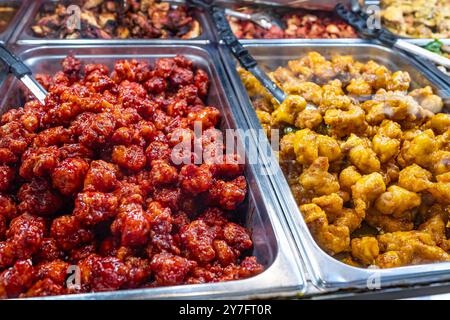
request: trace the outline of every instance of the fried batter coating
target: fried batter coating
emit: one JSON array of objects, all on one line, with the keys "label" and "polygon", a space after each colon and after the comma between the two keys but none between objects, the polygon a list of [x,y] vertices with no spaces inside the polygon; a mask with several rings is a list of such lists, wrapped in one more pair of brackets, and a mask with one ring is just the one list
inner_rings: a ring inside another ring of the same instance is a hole
[{"label": "fried batter coating", "polygon": [[415,193],[398,186],[394,185],[388,187],[387,191],[380,195],[375,202],[375,208],[382,213],[390,215],[399,216],[406,211],[407,211],[419,206],[421,203],[421,199],[419,195]]},{"label": "fried batter coating", "polygon": [[[382,267],[396,267],[411,264],[446,261],[450,246],[447,238],[448,208],[450,201],[450,119],[448,114],[440,113],[445,102],[428,87],[410,89],[413,80],[407,72],[401,70],[392,72],[385,66],[375,61],[361,62],[350,56],[335,55],[328,59],[316,52],[310,52],[304,56],[288,62],[286,67],[278,67],[272,75],[285,92],[303,97],[308,103],[304,110],[282,115],[289,123],[275,123],[268,111],[275,110],[279,107],[248,72],[240,71],[256,112],[260,114],[266,128],[282,130],[279,154],[280,164],[295,198],[315,239],[322,248],[332,255],[339,252],[344,262],[361,267],[372,265]],[[363,237],[356,233],[363,224],[373,227],[373,236]],[[386,248],[390,240],[399,244],[394,248]],[[289,122],[295,115],[295,122]]]},{"label": "fried batter coating", "polygon": [[432,173],[422,168],[416,164],[407,167],[400,171],[399,176],[398,185],[401,187],[413,192],[421,192],[431,187],[432,185],[431,181],[432,177]]},{"label": "fried batter coating", "polygon": [[319,245],[331,255],[347,250],[350,244],[350,233],[348,227],[344,226],[339,226],[329,225],[325,212],[318,206],[314,204],[308,204],[300,206],[300,209],[307,224]]},{"label": "fried batter coating", "polygon": [[319,196],[331,194],[337,192],[340,188],[338,180],[336,176],[328,172],[329,167],[328,158],[324,157],[319,157],[300,175],[299,180],[300,184],[307,190],[311,190],[312,191]]},{"label": "fried batter coating", "polygon": [[345,143],[342,144],[341,148],[344,150],[348,150],[348,158],[352,164],[358,168],[361,172],[366,174],[379,171],[381,166],[380,161],[377,156],[375,152],[371,147],[371,143],[367,139],[361,138],[356,135],[352,133]]},{"label": "fried batter coating", "polygon": [[351,248],[352,256],[359,260],[366,265],[370,265],[374,263],[379,254],[379,248],[377,239],[373,237],[364,237],[352,239],[351,244]]},{"label": "fried batter coating", "polygon": [[379,244],[382,253],[377,257],[376,262],[377,265],[382,268],[388,268],[405,265],[426,263],[432,261],[450,261],[450,255],[437,246],[430,234],[418,231],[406,231],[408,232],[396,231],[398,232],[387,233],[377,237]]}]

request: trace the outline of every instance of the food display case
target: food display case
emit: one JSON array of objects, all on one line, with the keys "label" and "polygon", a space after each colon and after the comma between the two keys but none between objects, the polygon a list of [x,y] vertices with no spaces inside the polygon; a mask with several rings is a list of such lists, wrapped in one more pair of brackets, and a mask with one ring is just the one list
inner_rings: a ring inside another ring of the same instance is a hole
[{"label": "food display case", "polygon": [[[449,272],[449,264],[444,262],[436,264],[384,269],[373,268],[365,269],[345,264],[331,257],[317,245],[304,221],[281,169],[271,176],[273,186],[280,196],[279,200],[289,221],[301,253],[304,259],[309,278],[314,285],[327,291],[335,291],[339,289],[365,289],[374,280],[378,281],[381,288],[400,286],[407,286],[412,287],[417,284],[430,283],[448,280]],[[318,52],[326,57],[337,54],[350,55],[359,61],[373,60],[394,70],[406,70],[411,76],[413,85],[432,86],[437,94],[442,97],[447,109],[450,103],[449,96],[449,85],[418,63],[404,55],[381,46],[368,42],[353,43],[351,47],[341,43],[331,43],[327,41],[318,41],[313,44],[298,43],[294,44],[278,44],[274,43],[266,44],[249,44],[245,46],[260,64],[265,65],[271,70],[279,66],[284,66],[289,61],[312,51]],[[236,64],[234,60],[226,49],[220,48],[231,79],[241,103],[245,106],[247,120],[252,123],[252,127],[262,128],[236,69]],[[272,159],[267,161],[276,161],[271,154]]]},{"label": "food display case", "polygon": [[[242,222],[251,231],[254,244],[254,254],[264,266],[264,272],[252,278],[230,282],[146,289],[141,289],[68,296],[63,298],[83,299],[172,298],[229,298],[233,297],[252,298],[301,294],[304,289],[305,280],[300,259],[295,253],[295,245],[276,201],[269,199],[273,192],[261,170],[256,165],[247,165],[245,173],[248,182],[249,192],[245,206],[242,210]],[[216,49],[206,46],[179,45],[165,46],[136,46],[131,50],[126,46],[107,46],[61,46],[53,47],[45,46],[16,51],[16,54],[28,64],[34,72],[58,70],[58,63],[70,52],[74,52],[81,61],[101,63],[111,67],[118,59],[136,59],[150,61],[160,58],[181,55],[188,57],[198,66],[207,70],[211,80],[208,103],[219,107],[223,115],[222,130],[247,127],[238,109],[238,105],[225,79],[225,73],[218,60],[218,54]],[[12,106],[23,104],[17,80],[10,78],[2,87],[5,96],[1,109],[3,113]],[[249,140],[244,143],[254,150],[253,141]]]},{"label": "food display case", "polygon": [[[173,58],[180,55],[192,62],[194,67],[205,71],[211,83],[202,104],[217,107],[222,117],[217,127],[223,132],[235,130],[237,143],[243,147],[243,174],[247,182],[247,195],[236,211],[235,222],[245,228],[251,238],[252,247],[234,260],[237,265],[246,257],[255,257],[263,270],[254,276],[214,281],[213,276],[197,275],[184,284],[157,286],[154,273],[148,276],[149,282],[140,287],[130,288],[123,286],[118,290],[88,290],[59,295],[37,290],[33,298],[24,289],[12,298],[102,300],[111,299],[372,299],[426,298],[450,293],[450,261],[435,263],[420,263],[390,268],[352,265],[328,254],[316,241],[308,226],[279,163],[279,153],[273,151],[269,142],[238,70],[238,63],[220,38],[211,14],[200,8],[178,9],[184,1],[170,1],[162,5],[159,0],[76,0],[75,11],[66,12],[73,1],[42,0],[34,1],[9,0],[0,2],[17,8],[16,14],[0,34],[0,40],[37,75],[43,73],[62,79],[62,83],[42,76],[37,78],[47,90],[54,84],[71,86],[62,75],[70,78],[70,68],[66,65],[61,73],[61,62],[68,55],[80,60],[82,64],[103,64],[110,70],[104,74],[113,79],[119,70],[114,63],[121,61],[141,61],[153,65],[158,59]],[[285,29],[262,28],[251,22],[228,17],[232,29],[265,72],[271,72],[313,51],[328,59],[335,55],[352,56],[355,61],[372,61],[406,77],[410,77],[411,89],[428,87],[443,100],[443,113],[448,114],[450,109],[450,77],[431,62],[382,45],[378,41],[362,39],[352,27],[340,20],[332,10],[340,2],[357,11],[380,5],[380,1],[215,1],[217,5],[243,13],[269,13],[284,24]],[[7,111],[25,106],[33,98],[20,81],[4,70],[0,74],[0,115],[4,115],[0,127],[0,150],[10,124],[17,120]],[[6,274],[12,270],[12,264],[2,261],[11,218],[0,219],[0,298],[4,298]],[[5,191],[0,188],[0,205],[3,193],[12,192],[11,199],[19,207],[18,185]],[[68,28],[72,13],[81,17],[79,29]],[[424,47],[433,39],[405,38],[408,42]],[[149,99],[164,100],[152,92],[153,87],[142,83]],[[439,139],[447,152],[449,123],[442,120],[448,132]],[[203,268],[222,268],[221,262],[214,261]],[[9,165],[0,151],[0,169]],[[50,182],[50,190],[58,188],[46,174],[41,175]],[[184,247],[179,255],[194,260]],[[16,159],[15,169],[20,177],[20,160]],[[27,179],[18,177],[17,183],[25,184]],[[73,199],[68,201],[68,208],[74,209]],[[441,39],[444,45],[450,46],[449,39]],[[444,163],[444,174],[448,174],[448,163]],[[373,98],[373,92],[359,102]],[[448,214],[450,209],[447,203],[443,210]],[[298,73],[307,72],[299,66]],[[2,220],[6,228],[2,234]],[[422,116],[431,118],[430,112]],[[218,260],[219,251],[213,253]]]},{"label": "food display case", "polygon": [[[207,20],[207,16],[195,8],[184,10],[183,4],[175,3],[168,3],[163,7],[158,7],[153,4],[155,11],[150,13],[157,19],[166,18],[166,24],[158,24],[156,20],[152,23],[147,11],[138,7],[133,9],[128,8],[122,13],[118,4],[112,8],[108,8],[105,1],[95,2],[90,6],[83,6],[83,0],[73,1],[65,1],[40,0],[32,2],[20,24],[18,25],[12,41],[19,44],[83,44],[90,43],[94,44],[111,43],[156,43],[160,41],[169,41],[176,43],[185,40],[203,43],[211,39],[211,31]],[[80,15],[80,32],[72,31],[78,25],[70,26],[71,20],[75,21]]]},{"label": "food display case", "polygon": [[0,22],[1,20],[0,29],[0,41],[3,43],[7,42],[14,31],[15,31],[18,24],[21,20],[22,15],[27,11],[27,7],[23,2],[19,1],[0,1]]}]

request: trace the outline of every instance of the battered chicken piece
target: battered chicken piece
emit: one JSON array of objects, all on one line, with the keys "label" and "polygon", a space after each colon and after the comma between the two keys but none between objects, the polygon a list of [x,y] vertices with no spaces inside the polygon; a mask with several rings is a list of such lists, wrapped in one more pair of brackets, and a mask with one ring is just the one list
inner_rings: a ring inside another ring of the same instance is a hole
[{"label": "battered chicken piece", "polygon": [[362,177],[355,166],[348,166],[340,172],[339,177],[339,183],[342,189],[349,191],[351,191],[351,187],[356,184],[357,181]]},{"label": "battered chicken piece", "polygon": [[353,200],[356,210],[361,211],[365,211],[371,204],[376,199],[386,190],[386,186],[384,182],[383,178],[380,173],[375,172],[368,175],[365,175],[358,179],[355,184],[351,187]]},{"label": "battered chicken piece", "polygon": [[372,88],[370,84],[366,82],[363,78],[358,78],[356,79],[352,79],[348,85],[347,85],[346,89],[349,94],[354,95],[360,98],[361,97],[371,95],[372,91]]},{"label": "battered chicken piece", "polygon": [[375,261],[379,254],[379,248],[377,239],[373,237],[364,237],[352,239],[351,244],[351,248],[352,256],[356,258],[366,265],[372,265]]},{"label": "battered chicken piece", "polygon": [[292,143],[297,162],[301,164],[310,164],[315,161],[319,157],[326,157],[329,162],[335,161],[341,157],[341,151],[338,142],[333,138],[323,135],[316,134],[316,133],[309,129],[304,129],[296,132],[292,137]]},{"label": "battered chicken piece", "polygon": [[437,182],[433,184],[433,186],[429,188],[429,192],[435,197],[438,202],[443,204],[448,205],[450,204],[450,172],[447,172],[447,173],[436,176],[436,178]]},{"label": "battered chicken piece", "polygon": [[386,89],[389,91],[405,91],[409,88],[411,80],[409,73],[401,71],[396,71],[398,72],[394,72],[388,80],[386,84]]},{"label": "battered chicken piece", "polygon": [[375,208],[382,213],[388,215],[399,216],[406,211],[410,210],[417,207],[421,204],[421,197],[417,194],[395,185],[391,185],[393,186],[388,187],[387,191],[380,195],[377,199],[375,203]]},{"label": "battered chicken piece", "polygon": [[375,228],[381,232],[386,232],[384,233],[399,231],[409,231],[414,229],[414,224],[413,220],[411,216],[404,216],[399,218],[393,217],[395,216],[387,215],[383,214],[372,207],[367,210],[366,214],[365,221],[369,225]]},{"label": "battered chicken piece", "polygon": [[434,115],[431,119],[431,123],[430,124],[433,129],[438,133],[442,134],[450,129],[450,114],[440,113]]},{"label": "battered chicken piece", "polygon": [[[363,267],[373,266],[392,267],[413,264],[443,261],[442,252],[450,249],[450,240],[447,240],[448,208],[450,201],[450,133],[449,117],[445,114],[432,114],[442,108],[442,99],[434,93],[430,86],[409,91],[412,80],[407,72],[399,71],[392,72],[386,67],[375,61],[362,62],[354,61],[351,56],[335,56],[328,60],[314,52],[289,62],[287,68],[279,67],[273,75],[285,91],[302,96],[309,103],[304,110],[290,112],[296,117],[294,125],[273,125],[271,117],[260,114],[266,128],[282,128],[279,154],[280,164],[293,194],[317,243],[333,256],[340,251],[339,259],[354,266]],[[249,94],[257,111],[275,109],[279,106],[271,99],[254,96],[250,86]],[[405,239],[403,244],[391,250],[386,243],[378,241],[377,235],[388,237],[395,243],[400,236]],[[364,223],[373,228],[374,236],[360,237],[358,230]],[[284,118],[291,120],[288,113]]]},{"label": "battered chicken piece", "polygon": [[422,168],[416,164],[413,164],[400,171],[399,176],[398,185],[401,187],[413,192],[421,192],[431,187],[432,185],[431,181],[432,177],[432,173]]},{"label": "battered chicken piece", "polygon": [[288,124],[293,125],[295,121],[297,114],[305,109],[306,105],[306,101],[303,97],[296,95],[289,95],[282,103],[271,115],[273,124],[287,123]]},{"label": "battered chicken piece", "polygon": [[354,134],[351,134],[347,141],[341,145],[341,149],[348,152],[348,157],[351,163],[357,167],[361,172],[366,174],[379,171],[381,166],[380,162],[376,154],[371,147],[370,141],[366,139],[361,138]]},{"label": "battered chicken piece", "polygon": [[318,127],[322,122],[323,118],[319,110],[315,109],[305,109],[298,114],[296,119],[295,122],[295,126],[302,129],[305,128],[314,129]]},{"label": "battered chicken piece", "polygon": [[426,130],[415,137],[410,143],[406,144],[404,142],[402,149],[402,153],[401,155],[403,160],[406,164],[410,164],[415,163],[423,167],[428,168],[432,167],[432,156],[437,150],[437,146],[435,136],[432,130]]},{"label": "battered chicken piece", "polygon": [[348,227],[344,226],[339,226],[329,225],[327,219],[325,212],[318,206],[314,204],[307,204],[300,206],[300,209],[308,226],[316,241],[318,242],[319,246],[329,253],[333,255],[337,253],[345,251],[349,248],[350,242],[350,233]]},{"label": "battered chicken piece", "polygon": [[440,150],[438,150],[430,156],[432,164],[433,164],[431,170],[435,173],[433,174],[438,175],[446,173],[450,171],[450,151]]},{"label": "battered chicken piece", "polygon": [[402,134],[401,127],[398,123],[388,120],[384,120],[381,124],[377,134],[373,137],[372,141],[373,149],[376,153],[379,158],[381,163],[386,163],[398,154],[400,150],[401,141],[400,140]]},{"label": "battered chicken piece", "polygon": [[340,188],[338,180],[336,176],[328,172],[329,166],[328,158],[323,157],[319,157],[300,175],[299,182],[306,190],[310,190],[319,196],[333,193],[337,192]]},{"label": "battered chicken piece", "polygon": [[283,89],[286,93],[298,95],[302,96],[307,101],[315,105],[319,105],[321,103],[322,99],[323,90],[320,86],[312,82],[305,82],[297,80],[290,80],[292,81],[282,82],[281,85]]},{"label": "battered chicken piece", "polygon": [[338,215],[340,215],[342,211],[344,202],[342,198],[336,193],[331,194],[318,197],[312,199],[312,203],[317,205],[323,210],[327,213],[327,215],[329,222],[333,223]]},{"label": "battered chicken piece", "polygon": [[433,94],[432,88],[430,86],[426,86],[426,87],[418,89],[416,89],[410,92],[409,95],[415,99],[423,108],[432,112],[435,114],[441,112],[443,108],[444,104],[442,98],[438,96]]},{"label": "battered chicken piece", "polygon": [[399,231],[378,236],[379,245],[382,252],[376,259],[376,265],[382,268],[389,268],[412,264],[419,264],[434,261],[450,261],[450,255],[436,245],[430,234],[418,231],[413,231],[405,232]]}]

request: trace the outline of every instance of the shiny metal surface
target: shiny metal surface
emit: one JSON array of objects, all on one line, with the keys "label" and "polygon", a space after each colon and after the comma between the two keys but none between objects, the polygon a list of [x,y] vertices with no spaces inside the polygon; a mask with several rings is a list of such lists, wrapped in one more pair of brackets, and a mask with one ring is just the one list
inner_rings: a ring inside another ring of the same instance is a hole
[{"label": "shiny metal surface", "polygon": [[245,5],[255,5],[253,4],[276,6],[298,8],[302,8],[314,10],[333,10],[338,3],[342,3],[350,7],[355,8],[359,7],[359,4],[357,0],[295,0],[219,0],[218,3],[242,4]]},{"label": "shiny metal surface", "polygon": [[[218,283],[155,288],[61,296],[60,299],[174,299],[187,298],[191,299],[206,298],[222,299],[239,298],[253,298],[300,295],[305,289],[305,280],[300,258],[296,251],[295,243],[290,234],[287,222],[280,213],[281,209],[278,203],[270,182],[260,169],[258,164],[250,164],[247,160],[245,168],[249,192],[246,211],[242,213],[243,223],[251,230],[254,243],[253,253],[266,268],[264,272],[254,277],[242,280]],[[215,48],[208,46],[174,45],[145,46],[141,45],[131,46],[46,46],[31,48],[24,47],[16,48],[15,52],[32,70],[34,74],[41,72],[52,73],[60,69],[60,61],[69,53],[73,53],[85,63],[104,63],[111,69],[115,61],[121,59],[136,59],[152,61],[161,57],[170,57],[179,54],[184,55],[208,72],[211,82],[208,103],[220,109],[222,113],[222,129],[233,128],[247,129],[247,125],[227,79],[219,58],[219,54]],[[23,105],[17,79],[10,77],[0,89],[3,97],[0,107],[0,115],[12,106]],[[239,140],[246,145],[255,143],[252,139],[245,140],[239,135]]]},{"label": "shiny metal surface", "polygon": [[[450,279],[450,263],[431,264],[388,269],[366,269],[349,266],[333,258],[323,251],[316,243],[308,229],[299,210],[288,184],[279,166],[272,175],[268,175],[298,245],[298,249],[306,264],[308,277],[314,285],[327,291],[331,291],[339,289],[369,289],[423,283],[428,283]],[[355,42],[350,45],[344,41],[335,43],[327,41],[278,43],[273,42],[269,44],[249,44],[245,46],[261,65],[266,65],[272,69],[313,50],[327,56],[338,53],[352,55],[358,60],[374,60],[387,66],[392,69],[408,71],[413,79],[412,86],[430,85],[445,99],[447,108],[450,106],[450,87],[432,73],[412,59],[401,53],[392,50],[385,47],[361,40]],[[261,128],[260,124],[249,98],[236,70],[236,63],[225,47],[221,47],[220,52],[227,71],[246,118],[250,126],[256,129]],[[273,163],[277,161],[273,154],[268,153],[264,161],[268,163]],[[260,148],[265,149],[270,148],[267,139],[260,141]],[[320,293],[314,287],[307,292]]]},{"label": "shiny metal surface", "polygon": [[28,75],[24,75],[20,80],[33,94],[42,104],[45,104],[46,92],[38,82],[33,78]]},{"label": "shiny metal surface", "polygon": [[[415,57],[418,62],[436,74],[437,76],[450,85],[450,76],[446,74],[436,66],[438,65],[430,62],[424,59],[419,58]],[[434,39],[414,39],[412,40],[407,40],[407,41],[415,44],[420,46],[424,46],[430,42],[434,41]],[[443,40],[439,40],[445,45],[450,46],[450,39],[441,39]],[[450,67],[446,69],[450,72]]]},{"label": "shiny metal surface", "polygon": [[21,23],[17,26],[17,30],[12,35],[10,41],[12,43],[16,43],[20,45],[42,45],[46,44],[53,45],[71,45],[78,44],[82,45],[89,44],[95,45],[104,44],[110,45],[117,44],[153,44],[170,43],[179,44],[189,42],[199,44],[207,44],[213,36],[209,26],[206,14],[196,9],[194,11],[194,17],[199,21],[201,28],[201,34],[199,37],[191,39],[112,39],[108,40],[102,39],[50,39],[35,37],[32,33],[31,28],[42,5],[46,3],[57,2],[61,2],[71,4],[71,0],[64,0],[60,1],[56,0],[34,0],[29,2],[29,8],[21,20]]},{"label": "shiny metal surface", "polygon": [[406,41],[402,39],[398,39],[394,45],[397,48],[405,51],[413,55],[416,55],[426,59],[434,63],[445,66],[445,67],[450,68],[450,59],[446,58],[442,56],[427,50],[413,43]]}]

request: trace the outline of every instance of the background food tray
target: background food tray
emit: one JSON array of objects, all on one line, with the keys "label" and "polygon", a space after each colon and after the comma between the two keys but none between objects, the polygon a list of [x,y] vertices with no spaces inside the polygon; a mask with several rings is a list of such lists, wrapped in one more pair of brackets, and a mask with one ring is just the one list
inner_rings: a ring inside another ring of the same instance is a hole
[{"label": "background food tray", "polygon": [[[279,167],[277,172],[269,176],[297,243],[299,251],[305,262],[308,275],[314,285],[327,291],[342,289],[368,289],[368,282],[379,281],[382,288],[405,285],[409,286],[420,283],[428,283],[450,279],[450,263],[444,263],[421,265],[379,270],[354,267],[345,264],[328,255],[317,245],[307,227],[300,212],[281,169]],[[437,93],[444,98],[448,111],[450,92],[449,86],[424,67],[405,55],[387,48],[367,42],[359,41],[351,44],[345,43],[332,43],[328,41],[317,41],[312,44],[301,42],[262,44],[250,44],[244,45],[260,64],[272,67],[286,65],[289,60],[295,59],[311,51],[316,51],[328,57],[332,54],[349,54],[354,56],[355,60],[372,60],[385,65],[392,70],[399,70],[408,71],[412,79],[412,86],[418,85],[422,86],[429,85],[433,87]],[[221,47],[220,51],[227,71],[249,125],[254,128],[261,128],[260,124],[248,95],[236,70],[236,62],[225,47]],[[266,162],[277,161],[273,154],[268,154]],[[267,139],[260,142],[261,148],[267,148],[268,144]],[[307,293],[316,294],[314,290],[309,289]]]},{"label": "background food tray", "polygon": [[31,28],[35,22],[35,19],[41,8],[46,3],[56,3],[60,2],[64,4],[70,4],[74,2],[69,0],[58,1],[56,0],[37,0],[31,2],[29,7],[23,18],[11,38],[9,42],[25,45],[51,44],[56,45],[91,44],[95,45],[102,44],[124,44],[129,43],[141,44],[176,43],[192,42],[205,44],[213,37],[209,25],[207,16],[199,9],[194,9],[193,14],[194,18],[200,22],[201,33],[199,37],[190,39],[112,39],[108,40],[102,39],[54,39],[40,38],[33,35]]},{"label": "background food tray", "polygon": [[[155,288],[61,296],[58,298],[69,299],[112,299],[187,298],[191,299],[198,298],[253,298],[301,294],[305,288],[305,280],[300,259],[295,249],[295,244],[286,222],[283,218],[269,181],[258,168],[258,164],[250,164],[246,161],[245,173],[248,183],[248,193],[246,209],[242,213],[242,223],[251,230],[254,244],[253,254],[266,269],[263,273],[251,278],[228,282]],[[134,59],[150,61],[163,57],[172,57],[179,53],[194,61],[195,65],[203,68],[209,74],[211,83],[208,100],[208,104],[216,106],[222,113],[222,129],[233,128],[246,128],[246,124],[234,98],[218,58],[219,54],[215,49],[206,46],[173,45],[169,46],[100,46],[63,46],[24,48],[16,50],[17,55],[29,65],[34,73],[43,72],[52,74],[60,69],[59,63],[70,52],[85,63],[104,63],[111,69],[117,59]],[[18,81],[10,76],[0,88],[3,99],[0,106],[0,115],[12,106],[22,106],[24,102]],[[248,138],[246,145],[255,143]]]}]

